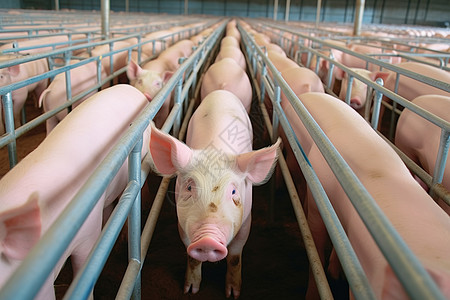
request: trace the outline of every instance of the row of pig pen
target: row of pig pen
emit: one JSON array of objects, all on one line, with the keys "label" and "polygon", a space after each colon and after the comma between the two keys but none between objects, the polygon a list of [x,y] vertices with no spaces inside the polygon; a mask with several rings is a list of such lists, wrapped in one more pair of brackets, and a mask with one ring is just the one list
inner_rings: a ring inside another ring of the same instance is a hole
[{"label": "row of pig pen", "polygon": [[[270,49],[275,49],[261,37],[253,39],[249,38],[252,49],[246,50],[253,53],[252,65],[261,78],[268,72],[274,74],[272,83],[270,77],[262,81],[261,86],[262,92],[266,89],[271,96],[274,107],[273,121],[281,123],[284,131],[292,132],[287,128],[296,126],[288,123],[279,102],[279,93],[286,95],[305,126],[341,184],[343,188],[381,250],[393,268],[400,267],[396,273],[411,298],[437,298],[442,297],[433,285],[432,281],[427,282],[432,286],[429,290],[417,282],[408,286],[419,273],[421,280],[427,277],[419,265],[413,266],[417,261],[408,256],[413,253],[399,249],[406,245],[397,240],[394,246],[384,238],[396,232],[388,233],[390,229],[381,224],[387,220],[377,213],[378,208],[369,206],[371,196],[360,192],[357,180],[348,182],[344,179],[352,176],[347,173],[348,167],[345,163],[341,166],[341,158],[334,148],[328,144],[329,142],[311,118],[302,102],[302,95],[295,95],[292,90],[286,89],[286,82],[274,66],[266,57],[270,56]],[[440,144],[438,154],[435,158],[437,167],[432,177],[409,161],[408,166],[417,172],[419,177],[430,186],[433,193],[444,200],[443,207],[448,209],[448,190],[437,184],[442,181],[448,149],[448,121],[431,114],[396,94],[397,90],[391,91],[382,87],[381,81],[376,83],[361,76],[330,56],[318,51],[311,46],[318,47],[323,50],[322,45],[327,48],[336,49],[362,59],[368,64],[373,63],[381,67],[416,79],[444,91],[444,95],[448,95],[450,85],[447,80],[444,81],[411,72],[372,58],[368,55],[354,52],[332,43],[324,41],[336,38],[345,40],[345,36],[338,34],[334,35],[328,31],[321,31],[316,28],[300,29],[274,23],[270,24],[263,22],[251,22],[252,26],[268,36],[270,40],[281,46],[290,57],[300,63],[300,53],[308,53],[308,65],[312,55],[317,56],[344,70],[353,77],[362,81],[376,91],[376,105],[374,110],[379,109],[382,93],[394,101],[424,117],[441,128]],[[359,265],[353,265],[349,256],[349,250],[338,250],[339,246],[345,248],[350,244],[345,245],[346,240],[342,238],[342,228],[336,227],[333,220],[336,216],[330,208],[330,202],[324,200],[335,195],[320,194],[324,191],[319,188],[315,191],[314,180],[315,175],[308,160],[307,154],[301,150],[302,142],[294,139],[288,141],[292,147],[317,204],[350,285],[353,294],[358,298],[365,299],[374,297],[371,293],[365,278],[360,272]],[[448,52],[430,50],[431,54],[422,54],[427,63],[431,63],[426,59],[438,57],[436,65],[447,72]],[[324,82],[328,87],[327,92],[333,94],[331,83],[332,68],[328,77],[324,77]],[[441,238],[447,239],[448,229],[436,237],[435,245],[439,245]],[[371,123],[373,128],[377,128],[378,116],[375,111]],[[448,46],[445,39],[431,39],[432,43],[438,41]],[[412,58],[407,53],[404,58],[421,61],[421,56]],[[405,265],[401,267],[394,265],[404,258]],[[350,91],[341,99],[348,102]],[[321,295],[326,295],[328,289],[324,286]],[[442,283],[440,287],[445,290],[448,284]],[[327,115],[327,108],[323,106],[323,114]],[[349,37],[350,42],[361,38]],[[413,44],[410,51],[416,51],[416,47]],[[317,74],[319,68],[312,68]],[[411,273],[406,275],[410,267]],[[384,54],[374,54],[380,57]],[[335,116],[329,115],[330,120]],[[410,220],[411,224],[417,220]],[[378,41],[384,43],[385,39]],[[348,89],[352,86],[350,81]],[[370,114],[366,113],[367,119]],[[375,297],[380,297],[379,293]],[[412,271],[415,267],[419,268]],[[425,293],[418,296],[421,292]]]},{"label": "row of pig pen", "polygon": [[[304,294],[305,285],[307,270],[307,262],[303,262],[305,254],[302,247],[297,230],[292,224],[292,216],[285,212],[281,212],[281,207],[286,204],[278,198],[278,194],[275,206],[275,211],[284,216],[278,216],[279,220],[275,223],[268,225],[260,220],[263,219],[266,212],[266,208],[259,208],[262,201],[254,201],[254,228],[248,243],[244,251],[244,288],[241,298],[249,297],[257,297],[270,299],[279,298],[301,298]],[[181,243],[175,241],[180,238],[177,238],[175,216],[174,210],[166,207],[171,212],[166,212],[162,211],[163,216],[168,214],[169,220],[164,221],[162,218],[159,224],[163,222],[162,228],[165,228],[159,236],[155,231],[156,243],[161,244],[162,249],[155,249],[153,253],[150,247],[150,253],[155,254],[160,253],[164,258],[149,256],[149,264],[148,268],[152,269],[156,263],[158,272],[153,273],[149,281],[144,281],[145,276],[145,269],[142,275],[142,291],[145,290],[146,285],[153,285],[156,290],[160,289],[163,294],[153,291],[154,294],[150,293],[142,293],[142,298],[180,298],[182,290],[182,282],[185,254],[183,254],[184,248]],[[180,72],[173,76],[174,78],[169,81],[166,86],[143,113],[144,117],[137,120],[129,132],[135,132],[129,142],[133,144],[136,140],[136,136],[142,136],[142,132],[145,121],[141,120],[151,118],[155,115],[158,108],[168,94],[174,87],[184,72],[192,63],[191,58],[186,61],[186,67],[180,67]],[[223,297],[223,276],[216,275],[218,267],[217,264],[206,268],[211,268],[205,270],[206,274],[200,292],[199,297],[204,297],[209,299]],[[270,68],[270,62],[259,52],[241,26],[240,28],[243,38],[243,46],[246,50],[249,62],[259,55],[261,60]],[[360,269],[355,276],[351,276],[347,273],[348,279],[352,286],[358,285],[354,281],[360,278],[364,278],[363,273]],[[355,293],[357,297],[367,299],[370,295],[370,288],[364,283],[361,294]],[[175,246],[171,242],[178,243],[178,254],[175,258],[169,254],[170,249]],[[146,237],[143,244],[148,242],[147,238],[152,235],[147,233],[153,231],[152,228],[144,229],[142,236]],[[23,267],[22,274],[28,272],[30,276],[42,277],[31,271],[30,267]],[[220,28],[216,36],[211,38],[209,46],[216,44],[220,35]],[[264,189],[260,190],[256,189],[257,197],[263,198],[267,193]],[[105,284],[110,286],[105,289],[112,289],[111,285],[118,285],[121,281],[117,282],[111,279]],[[289,94],[288,89],[281,79],[280,84],[281,89],[285,94]],[[156,206],[162,205],[163,197],[159,197],[159,202],[154,201],[157,212],[160,209]],[[279,225],[284,233],[282,235],[273,229]],[[163,130],[168,132],[171,127],[170,123],[174,121],[169,121]],[[259,245],[252,241],[252,237],[262,239]],[[170,183],[169,179],[164,179],[165,190]],[[182,93],[186,95],[188,88],[184,84]],[[104,290],[103,292],[95,295],[100,298],[107,293]],[[141,174],[144,182],[148,169]],[[413,277],[411,273],[405,272],[408,280]],[[298,209],[302,206],[297,202],[293,202],[295,207]],[[301,220],[301,213],[296,209],[296,216]],[[91,187],[97,185],[95,184],[88,185],[85,189],[91,191]],[[428,291],[422,285],[418,285],[418,289]],[[256,77],[255,73],[257,68],[253,66],[252,73]],[[306,225],[304,219],[300,228],[303,229]],[[354,263],[348,263],[349,268],[353,268]],[[297,279],[298,282],[290,283],[291,279]],[[174,200],[164,202],[167,206]],[[152,209],[151,217],[155,218],[155,214]],[[130,239],[132,243],[136,244],[136,239]],[[85,280],[92,282],[96,280],[90,278]],[[214,286],[208,286],[208,282],[213,282]],[[418,298],[423,299],[423,295],[417,294]],[[342,237],[344,233],[340,232],[337,236]],[[218,269],[223,274],[223,266]],[[23,286],[15,288],[19,290],[23,290]],[[51,257],[55,253],[50,253],[46,256]],[[44,254],[38,254],[33,257],[40,257]],[[197,76],[198,69],[192,73]],[[16,290],[14,295],[21,296]],[[43,248],[45,252],[49,252],[48,248]],[[254,237],[259,235],[265,235],[265,237]],[[269,246],[272,246],[275,250],[271,251]],[[271,262],[275,264],[274,267],[270,267]],[[407,269],[404,264],[399,267]],[[121,159],[122,163],[125,158],[122,155]],[[175,268],[176,271],[170,270],[170,267]],[[85,209],[88,210],[90,206],[86,205]],[[275,85],[268,83],[267,87]],[[158,192],[158,194],[165,194],[165,192]],[[285,277],[292,277],[289,281]],[[195,52],[194,56],[199,54],[199,52]],[[64,222],[63,217],[61,217],[61,222]],[[339,298],[339,293],[334,295]],[[290,98],[296,98],[292,94]],[[176,116],[175,112],[170,116]],[[403,248],[400,248],[404,251],[409,252]],[[69,106],[71,104],[67,104],[64,108]],[[105,170],[110,168],[105,166]],[[74,203],[78,200],[74,198]],[[142,253],[147,253],[144,249]],[[91,277],[93,271],[87,271],[91,273]],[[90,285],[84,289],[89,289]],[[418,271],[414,268],[413,272]],[[70,298],[75,296],[66,296]],[[133,199],[134,195],[129,198]],[[207,41],[204,45],[208,45]],[[260,257],[264,254],[264,258]],[[33,261],[30,257],[29,261]],[[411,261],[415,261],[412,257]],[[184,81],[189,83],[189,80]],[[151,221],[156,223],[156,220]],[[262,222],[262,225],[257,222]],[[261,211],[263,215],[261,218]],[[275,282],[279,283],[278,286]],[[45,244],[44,242],[39,244]],[[393,252],[398,253],[398,251]]]}]

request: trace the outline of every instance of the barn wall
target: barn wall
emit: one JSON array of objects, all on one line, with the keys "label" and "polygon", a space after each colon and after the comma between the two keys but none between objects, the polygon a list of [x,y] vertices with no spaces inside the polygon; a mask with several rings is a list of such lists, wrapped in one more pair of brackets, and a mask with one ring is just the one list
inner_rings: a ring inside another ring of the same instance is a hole
[{"label": "barn wall", "polygon": [[[450,24],[450,7],[447,0],[398,0],[394,1],[384,0],[366,0],[363,23],[423,25],[444,26]],[[246,0],[242,1],[234,0],[188,0],[188,15],[205,14],[219,16],[236,16],[258,18],[273,18],[274,10],[274,0]],[[354,21],[355,0],[322,0],[321,21],[346,23]],[[129,0],[129,12],[142,12],[176,14],[185,14],[185,0]],[[289,15],[289,21],[315,21],[317,0],[291,0]],[[100,0],[60,0],[60,9],[100,10]],[[54,0],[4,0],[7,4],[16,5],[20,3],[20,8],[51,9],[55,7]],[[112,11],[126,11],[125,0],[110,0],[110,6]],[[284,20],[286,12],[286,0],[279,0],[277,20]]]}]

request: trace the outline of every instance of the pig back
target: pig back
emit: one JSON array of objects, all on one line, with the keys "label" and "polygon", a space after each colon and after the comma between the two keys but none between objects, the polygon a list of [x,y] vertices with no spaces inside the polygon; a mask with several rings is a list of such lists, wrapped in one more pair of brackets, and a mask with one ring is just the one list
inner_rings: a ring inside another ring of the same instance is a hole
[{"label": "pig back", "polygon": [[189,123],[186,144],[195,149],[202,149],[207,147],[211,144],[225,152],[235,154],[251,151],[252,147],[252,127],[247,113],[241,101],[233,93],[223,90],[217,90],[208,94],[203,100],[193,115]]},{"label": "pig back", "polygon": [[[74,194],[96,167],[100,164],[103,159],[147,102],[145,96],[130,85],[117,85],[100,92],[85,101],[72,111],[43,141],[37,148],[28,155],[15,167],[4,176],[0,182],[0,204],[5,205],[19,205],[25,203],[33,192],[38,192],[40,201],[45,202],[54,199],[66,199]],[[15,199],[10,202],[6,199]]]}]

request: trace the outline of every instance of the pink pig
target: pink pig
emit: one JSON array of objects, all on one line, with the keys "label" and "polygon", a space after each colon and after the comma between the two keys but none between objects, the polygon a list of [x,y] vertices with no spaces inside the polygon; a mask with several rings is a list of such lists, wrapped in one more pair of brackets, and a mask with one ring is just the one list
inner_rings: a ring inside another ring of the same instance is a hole
[{"label": "pink pig", "polygon": [[[44,140],[40,145],[0,180],[0,228],[2,228],[0,254],[0,288],[7,280],[20,264],[32,247],[49,228],[68,204],[95,169],[148,102],[144,95],[136,89],[128,85],[116,85],[98,93],[82,103],[61,122]],[[102,223],[103,208],[111,204],[125,187],[128,178],[126,161],[84,223],[41,289],[36,299],[55,299],[53,283],[67,258],[71,255],[74,274],[79,271],[100,234]],[[143,146],[143,154],[149,149]],[[144,134],[144,138],[149,136],[149,132]],[[145,146],[149,142],[144,139]],[[101,118],[98,111],[102,111]]]},{"label": "pink pig", "polygon": [[[190,40],[181,40],[159,54],[158,58],[148,62],[142,68],[133,61],[130,61],[128,65],[127,74],[131,84],[141,91],[150,100],[152,100],[179,67],[179,58],[183,57],[187,57],[192,54],[194,43]],[[167,98],[154,120],[157,127],[160,128],[164,123],[170,111],[171,97],[167,97]]]},{"label": "pink pig", "polygon": [[224,46],[226,47],[221,47],[221,48],[216,58],[215,62],[217,62],[226,57],[228,57],[234,59],[239,65],[243,70],[246,70],[246,62],[244,54],[242,52],[239,47],[231,46]]},{"label": "pink pig", "polygon": [[[61,73],[56,76],[47,89],[43,91],[39,99],[39,107],[43,106],[45,112],[50,111],[62,105],[67,101],[66,86],[66,80],[65,73]],[[98,83],[97,80],[97,62],[91,62],[84,65],[71,69],[70,73],[72,97],[73,97]],[[48,135],[53,129],[63,118],[67,116],[67,109],[65,109],[46,120],[46,130]],[[87,95],[78,101],[74,103],[73,108],[79,105],[83,101],[95,93],[95,91],[92,93]],[[101,77],[102,79],[106,77],[103,67],[101,69]]]},{"label": "pink pig", "polygon": [[[441,133],[441,128],[426,120],[412,111],[404,109],[399,118],[396,129],[395,142],[396,146],[429,174],[433,176],[438,151]],[[450,97],[438,95],[423,95],[412,100],[412,102],[433,114],[449,122],[450,122]],[[450,160],[447,159],[444,175],[442,183],[447,190],[450,190]],[[439,198],[438,202],[443,209],[450,215],[450,207]]]},{"label": "pink pig", "polygon": [[[309,112],[377,203],[394,227],[436,282],[446,297],[450,297],[450,262],[447,258],[450,248],[450,218],[433,200],[414,179],[398,155],[370,126],[364,119],[345,103],[327,94],[321,93],[305,93],[299,97]],[[366,229],[362,221],[315,144],[290,104],[283,107],[295,133],[326,192],[344,228],[373,289],[377,299],[404,299],[408,298],[398,279]],[[308,222],[323,264],[325,261],[325,247],[329,243],[326,230],[310,191],[307,193]],[[314,280],[310,277],[307,298],[314,298]],[[330,269],[335,271],[340,268],[330,262]]]},{"label": "pink pig", "polygon": [[241,100],[247,112],[250,111],[252,99],[252,89],[249,78],[244,70],[231,58],[225,58],[213,64],[212,64],[204,75],[201,87],[201,99],[205,98],[209,93],[215,90],[227,90],[231,92]]},{"label": "pink pig", "polygon": [[150,151],[157,170],[164,175],[178,175],[175,190],[180,237],[187,248],[188,260],[184,290],[186,294],[190,290],[194,293],[198,292],[201,279],[201,263],[207,261],[215,262],[227,257],[226,296],[233,294],[236,299],[240,295],[241,285],[241,257],[243,247],[248,237],[251,223],[252,185],[264,183],[269,177],[276,160],[279,142],[268,148],[252,151],[252,127],[247,113],[240,100],[230,92],[218,90],[208,94],[194,113],[188,127],[186,144],[152,127],[150,143]]},{"label": "pink pig", "polygon": [[[406,76],[401,75],[399,81],[397,94],[409,100],[411,100],[419,96],[429,94],[434,94],[448,96],[450,95],[448,92],[418,81]],[[450,82],[450,73],[446,71],[424,64],[413,62],[406,62],[397,64],[398,67],[444,82]],[[384,87],[395,92],[396,72],[388,71],[379,71],[371,72],[363,71],[360,69],[355,69],[359,74],[374,81],[379,78],[383,79]],[[352,85],[351,102],[353,107],[358,110],[362,109],[365,105],[366,101],[367,85],[358,80],[354,80]],[[340,99],[344,100],[347,89],[348,75],[345,73],[341,88]]]},{"label": "pink pig", "polygon": [[[45,73],[49,71],[48,63],[46,59],[40,59],[28,62],[1,69],[0,70],[0,86],[5,86],[13,83],[22,81],[35,76]],[[30,93],[34,92],[38,98],[42,92],[48,86],[48,79],[43,79],[39,81],[16,90],[12,91],[13,110],[15,127],[20,127],[20,112],[22,109],[29,94]],[[5,128],[3,122],[3,113],[0,116],[0,134],[5,133]]]}]

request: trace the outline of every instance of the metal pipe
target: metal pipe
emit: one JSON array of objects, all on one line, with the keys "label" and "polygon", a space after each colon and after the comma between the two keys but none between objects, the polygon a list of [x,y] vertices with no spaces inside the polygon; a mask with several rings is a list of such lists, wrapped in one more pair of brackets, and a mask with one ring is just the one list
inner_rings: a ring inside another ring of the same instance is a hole
[{"label": "metal pipe", "polygon": [[102,29],[101,31],[103,40],[109,39],[110,31],[110,24],[109,20],[110,14],[110,1],[108,0],[101,0],[101,25]]},{"label": "metal pipe", "polygon": [[[134,261],[141,262],[141,246],[140,242],[141,228],[141,200],[140,183],[139,185],[139,189],[129,214],[128,219],[128,256],[129,262]],[[129,180],[141,183],[141,154],[143,143],[143,138],[141,137],[134,147],[129,156],[128,163]],[[141,289],[140,272],[138,272],[135,278],[134,289],[132,295],[132,299],[141,299]]]},{"label": "metal pipe", "polygon": [[321,0],[317,0],[316,17],[315,27],[316,29],[319,28],[320,17],[321,5]]},{"label": "metal pipe", "polygon": [[354,23],[353,34],[355,36],[359,36],[361,33],[361,28],[364,12],[365,0],[356,0],[355,17]]},{"label": "metal pipe", "polygon": [[290,7],[290,2],[291,2],[290,0],[286,0],[286,5],[285,18],[285,22],[288,22],[289,21]]},{"label": "metal pipe", "polygon": [[277,20],[278,8],[278,0],[274,0],[274,7],[273,20],[275,21]]}]

